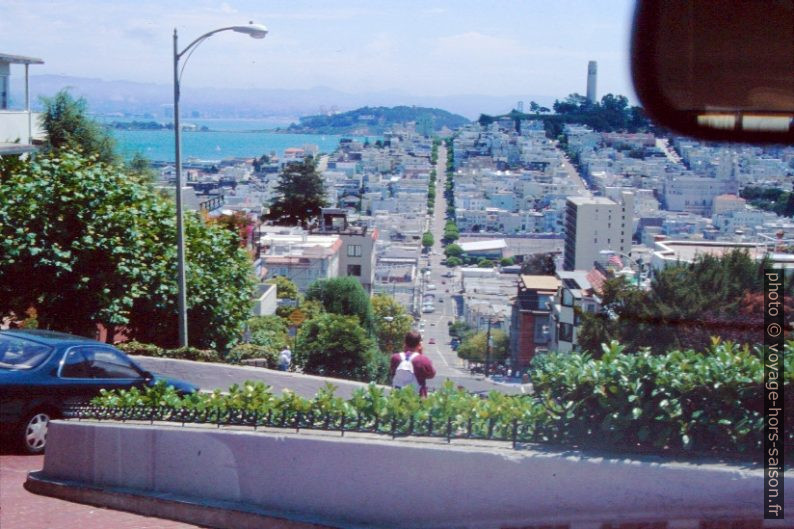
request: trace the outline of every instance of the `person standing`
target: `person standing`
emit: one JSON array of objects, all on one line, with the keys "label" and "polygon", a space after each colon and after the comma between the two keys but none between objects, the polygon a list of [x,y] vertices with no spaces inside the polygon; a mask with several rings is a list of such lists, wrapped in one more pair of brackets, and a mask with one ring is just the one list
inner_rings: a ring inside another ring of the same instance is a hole
[{"label": "person standing", "polygon": [[285,347],[279,354],[278,369],[281,371],[288,371],[291,361],[291,352],[289,347]]},{"label": "person standing", "polygon": [[427,397],[427,391],[426,380],[431,379],[435,376],[436,372],[430,359],[422,353],[422,336],[416,331],[411,331],[406,334],[404,341],[404,351],[392,355],[391,360],[390,373],[392,377],[392,386],[397,389],[410,385],[416,389],[420,396]]}]

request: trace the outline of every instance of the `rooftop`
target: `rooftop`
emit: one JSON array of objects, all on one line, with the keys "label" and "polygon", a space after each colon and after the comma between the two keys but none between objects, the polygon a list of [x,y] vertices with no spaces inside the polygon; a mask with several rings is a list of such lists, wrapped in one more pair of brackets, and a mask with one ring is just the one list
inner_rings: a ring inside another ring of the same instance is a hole
[{"label": "rooftop", "polygon": [[44,61],[41,59],[33,57],[0,53],[0,62],[4,63],[13,64],[44,64]]},{"label": "rooftop", "polygon": [[556,276],[536,275],[521,275],[520,278],[521,282],[526,289],[556,291],[560,285],[560,281]]},{"label": "rooftop", "polygon": [[472,242],[460,242],[459,245],[463,250],[465,252],[506,249],[507,245],[506,241],[503,239],[494,239],[492,240],[488,240]]},{"label": "rooftop", "polygon": [[573,203],[578,206],[583,205],[615,205],[616,203],[612,200],[608,198],[604,197],[596,197],[576,196],[567,197],[568,201]]}]

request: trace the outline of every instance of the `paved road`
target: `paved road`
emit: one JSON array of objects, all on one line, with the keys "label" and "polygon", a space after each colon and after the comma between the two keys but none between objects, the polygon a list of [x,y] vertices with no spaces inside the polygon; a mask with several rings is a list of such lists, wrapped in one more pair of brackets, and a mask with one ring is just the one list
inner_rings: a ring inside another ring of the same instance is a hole
[{"label": "paved road", "polygon": [[582,190],[585,196],[590,196],[591,192],[581,175],[573,165],[567,155],[557,146],[562,159],[562,164],[569,176]]},{"label": "paved road", "polygon": [[33,494],[22,488],[28,472],[42,469],[44,456],[16,455],[6,448],[0,448],[0,528],[5,529],[195,529],[199,526],[91,506]]},{"label": "paved road", "polygon": [[[503,384],[472,375],[465,368],[465,364],[451,348],[447,324],[456,320],[457,307],[456,296],[461,284],[459,274],[451,278],[443,276],[452,269],[440,264],[443,258],[442,241],[446,219],[447,200],[443,193],[447,177],[446,173],[447,147],[443,144],[439,147],[436,171],[438,180],[436,186],[437,191],[434,209],[429,228],[434,237],[435,243],[429,256],[421,258],[423,266],[429,266],[430,276],[425,275],[422,282],[423,294],[431,293],[435,294],[435,312],[422,314],[424,346],[424,352],[432,360],[437,372],[437,377],[428,383],[429,388],[438,387],[447,377],[471,392],[480,392],[494,390],[515,394],[530,391],[531,385]],[[431,344],[431,338],[435,343]]]},{"label": "paved road", "polygon": [[[144,368],[159,374],[182,379],[190,382],[205,390],[221,389],[226,390],[233,384],[240,384],[248,380],[264,382],[272,387],[274,392],[279,394],[285,389],[289,389],[305,397],[311,398],[327,381],[337,386],[337,395],[348,399],[355,389],[367,385],[359,382],[294,373],[288,373],[263,368],[249,367],[137,356],[132,357]],[[458,373],[450,376],[440,374],[428,383],[429,388],[439,388],[447,378],[471,392],[486,392],[494,389],[509,394],[521,394],[529,391],[531,386],[527,385],[501,383],[490,380],[484,380],[481,376],[476,378]],[[431,358],[434,362],[439,362],[430,352]]]}]

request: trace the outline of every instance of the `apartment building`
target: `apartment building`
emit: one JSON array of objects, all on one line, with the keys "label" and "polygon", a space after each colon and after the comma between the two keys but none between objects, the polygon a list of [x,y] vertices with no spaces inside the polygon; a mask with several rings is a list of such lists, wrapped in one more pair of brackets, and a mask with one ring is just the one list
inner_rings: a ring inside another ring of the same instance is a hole
[{"label": "apartment building", "polygon": [[376,256],[375,247],[378,237],[378,231],[376,227],[371,229],[366,226],[356,226],[348,223],[347,214],[344,210],[332,208],[322,208],[320,218],[320,228],[311,232],[325,235],[336,234],[340,239],[342,248],[339,257],[338,277],[356,277],[367,292],[371,292],[375,281],[375,268]]},{"label": "apartment building", "polygon": [[582,313],[597,313],[600,309],[600,301],[596,291],[599,284],[603,284],[605,276],[595,269],[589,272],[580,270],[574,271],[559,271],[556,275],[560,282],[560,286],[551,305],[550,321],[551,331],[551,337],[549,343],[549,349],[565,353],[578,350],[578,334],[582,321]]},{"label": "apartment building", "polygon": [[518,283],[516,299],[512,307],[510,337],[511,364],[519,369],[527,367],[537,352],[548,351],[552,336],[550,322],[551,305],[560,285],[560,281],[556,276],[520,275]]},{"label": "apartment building", "polygon": [[[29,82],[29,66],[35,64],[43,64],[43,60],[37,58],[0,53],[0,155],[21,154],[35,150],[34,141],[44,139],[46,134],[39,121],[39,115],[30,111]],[[11,100],[11,65],[24,65],[24,75],[25,97],[24,106],[15,105]]]},{"label": "apartment building", "polygon": [[303,233],[265,233],[259,238],[260,250],[260,257],[255,265],[260,271],[260,277],[284,276],[295,283],[299,291],[305,292],[314,281],[338,277],[339,273],[340,251],[343,246],[343,242],[338,234],[326,235],[315,235]]},{"label": "apartment building", "polygon": [[634,202],[634,193],[623,191],[619,203],[604,197],[569,197],[566,204],[564,270],[590,270],[595,261],[605,261],[605,256],[599,252],[606,250],[625,253],[630,253],[633,230]]}]

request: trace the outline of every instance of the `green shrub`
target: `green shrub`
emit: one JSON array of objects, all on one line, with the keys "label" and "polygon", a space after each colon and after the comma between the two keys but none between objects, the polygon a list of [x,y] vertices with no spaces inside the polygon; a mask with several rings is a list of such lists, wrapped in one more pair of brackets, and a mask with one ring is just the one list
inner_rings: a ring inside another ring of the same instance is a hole
[{"label": "green shrub", "polygon": [[125,342],[116,345],[116,347],[130,355],[134,355],[155,357],[159,357],[163,356],[163,349],[157,345],[139,342],[134,340]]},{"label": "green shrub", "polygon": [[161,356],[165,358],[180,359],[204,362],[223,362],[223,358],[217,351],[208,349],[201,349],[190,346],[183,348],[163,350]]},{"label": "green shrub", "polygon": [[[566,443],[588,440],[587,444],[638,449],[738,453],[753,453],[762,449],[763,433],[763,384],[764,369],[761,352],[728,342],[714,345],[704,354],[688,351],[671,351],[663,355],[653,355],[647,350],[627,355],[616,341],[609,346],[604,346],[603,356],[596,360],[586,353],[551,353],[537,356],[531,366],[531,375],[537,398],[546,404],[557,422],[555,430],[547,433],[550,439]],[[785,420],[787,425],[786,438],[791,439],[794,416],[789,406]],[[792,365],[792,342],[786,344],[784,357],[787,366]],[[790,367],[782,381],[790,388],[794,373]]]},{"label": "green shrub", "polygon": [[274,350],[267,346],[263,346],[251,343],[244,343],[234,346],[224,360],[230,363],[239,364],[244,360],[251,359],[262,359],[266,360],[266,367],[272,369],[277,369],[279,352]]},{"label": "green shrub", "polygon": [[[512,397],[493,390],[485,399],[468,393],[449,380],[422,400],[411,387],[385,393],[384,388],[372,384],[356,390],[347,402],[334,395],[334,386],[327,384],[311,401],[286,390],[282,396],[273,396],[268,386],[251,382],[230,388],[228,393],[197,394],[181,397],[163,385],[141,390],[104,391],[93,403],[109,407],[158,406],[222,412],[233,418],[238,410],[268,415],[271,411],[287,423],[299,415],[319,427],[344,423],[384,433],[408,433],[468,435],[509,439],[515,431],[518,440],[577,447],[664,454],[698,453],[753,460],[763,447],[763,367],[760,352],[728,343],[714,345],[706,355],[688,351],[672,351],[665,355],[625,354],[621,346],[613,342],[598,360],[585,353],[550,353],[536,356],[530,369],[536,394]],[[794,377],[794,341],[785,344],[783,383],[787,401],[783,442],[791,444],[794,439],[794,390],[790,387]]]}]

